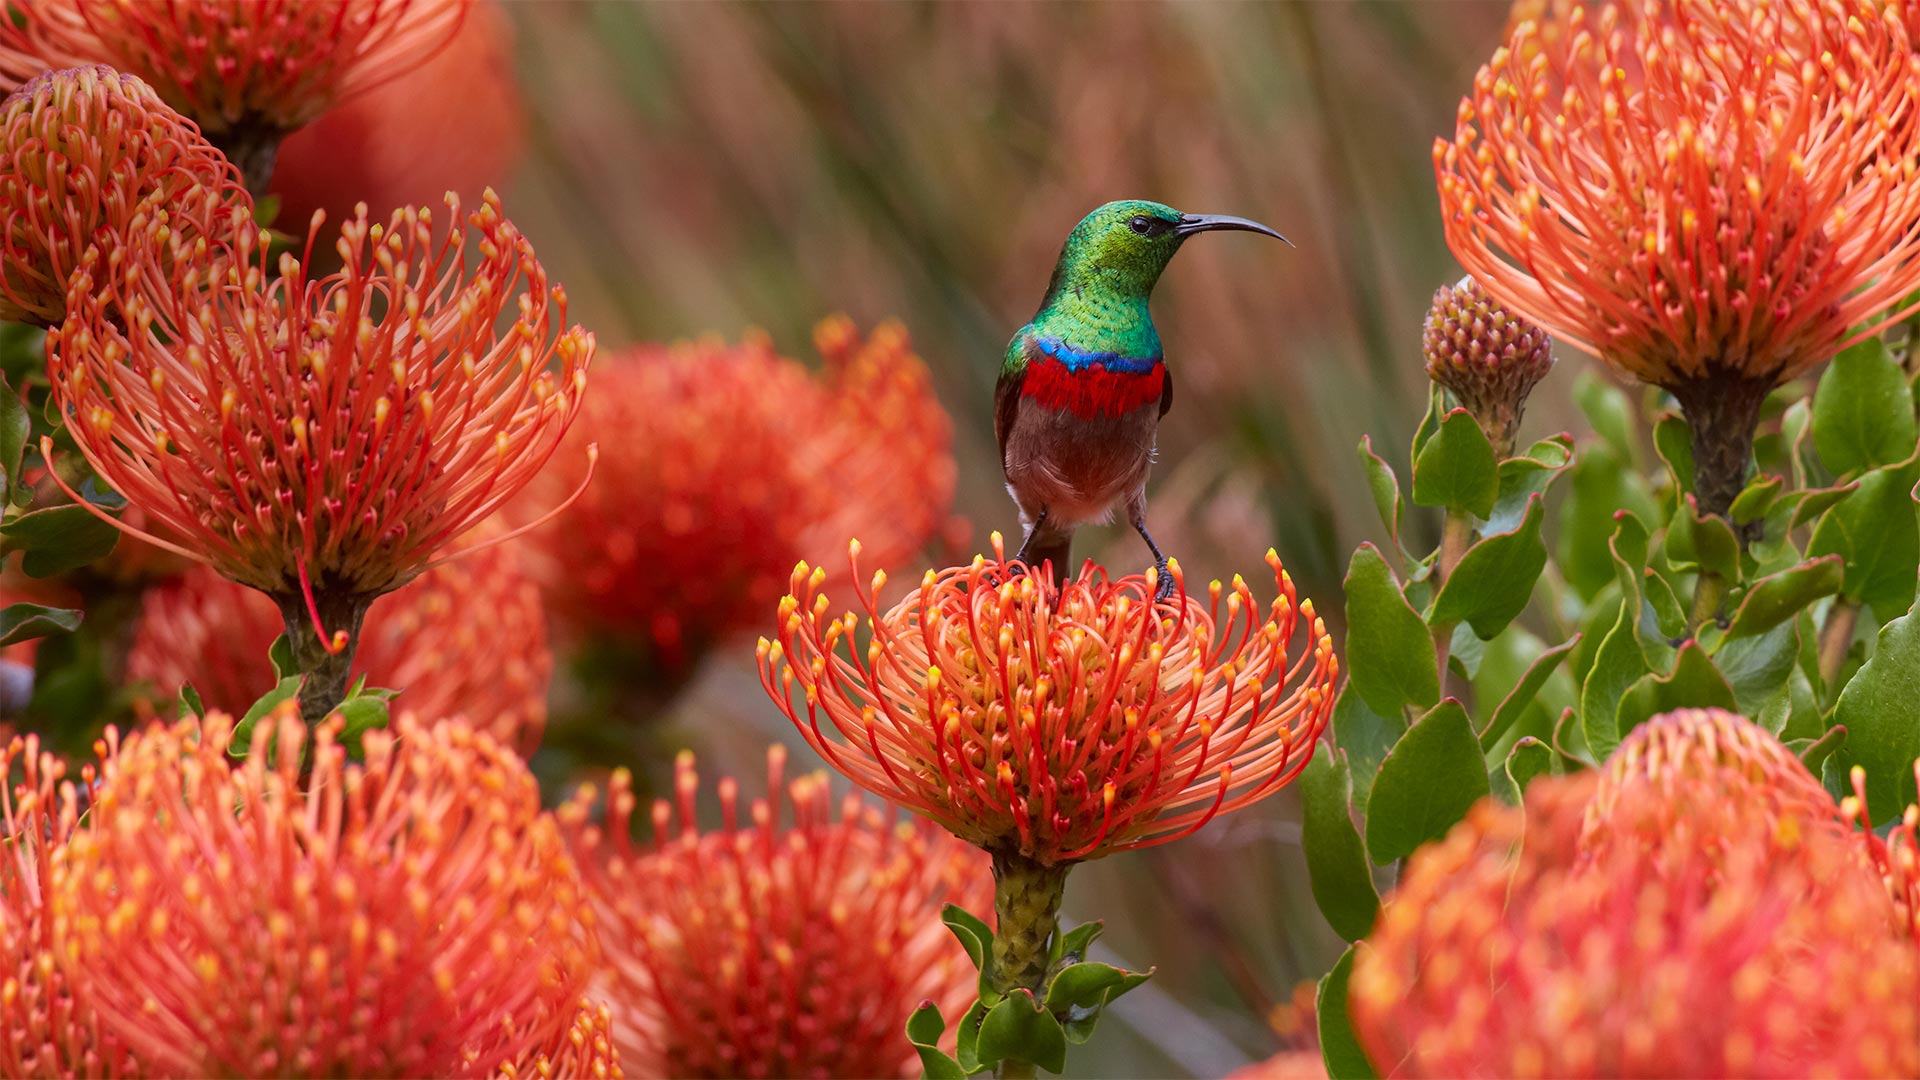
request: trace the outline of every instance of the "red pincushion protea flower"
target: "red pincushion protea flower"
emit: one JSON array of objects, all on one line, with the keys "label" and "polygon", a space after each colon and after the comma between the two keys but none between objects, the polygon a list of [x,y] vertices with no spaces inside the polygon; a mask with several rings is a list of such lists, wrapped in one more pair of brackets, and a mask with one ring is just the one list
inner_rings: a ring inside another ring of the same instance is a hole
[{"label": "red pincushion protea flower", "polygon": [[599,988],[616,1007],[614,1031],[626,1068],[637,1077],[912,1076],[920,1063],[900,1032],[916,1003],[930,999],[954,1016],[970,1002],[978,979],[967,956],[940,922],[942,903],[978,906],[991,892],[985,864],[974,851],[922,823],[901,823],[849,795],[835,818],[826,781],[820,774],[783,783],[785,752],[776,745],[768,753],[768,796],[742,809],[734,780],[719,783],[722,826],[702,833],[694,822],[698,780],[690,753],[676,761],[675,798],[654,804],[652,849],[635,850],[629,824],[635,800],[625,771],[614,775],[605,828],[589,823],[592,788],[581,790],[562,815],[596,906],[606,955]]},{"label": "red pincushion protea flower", "polygon": [[502,1080],[554,1080],[559,1077],[568,1080],[616,1080],[625,1076],[622,1060],[612,1034],[612,1012],[607,1004],[582,997],[572,1023],[549,1045],[525,1061],[504,1063],[496,1075]]},{"label": "red pincushion protea flower", "polygon": [[[0,1030],[0,1074],[16,1077],[114,1077],[138,1075],[125,1050],[74,997],[68,979],[55,960],[48,892],[54,865],[78,821],[77,799],[63,762],[41,751],[36,737],[11,738],[0,754],[0,824],[4,824],[4,847],[0,849]],[[90,767],[81,774],[84,783],[92,780]]]},{"label": "red pincushion protea flower", "polygon": [[[1170,603],[1153,604],[1154,585],[1140,575],[1111,580],[1095,567],[1058,589],[1007,563],[996,539],[996,560],[926,574],[918,590],[883,614],[875,601],[884,573],[859,593],[874,639],[863,651],[854,646],[855,614],[831,618],[821,573],[800,565],[780,606],[777,641],[759,643],[762,683],[815,749],[856,783],[995,853],[1012,853],[1048,866],[1171,841],[1281,788],[1303,770],[1331,713],[1338,663],[1324,625],[1269,551],[1278,596],[1264,612],[1243,580],[1212,587],[1207,605],[1179,591]],[[1305,636],[1297,658],[1290,649],[1297,630]]]},{"label": "red pincushion protea flower", "polygon": [[[204,280],[187,263],[168,268],[169,236],[153,220],[127,237],[117,264],[74,275],[67,322],[48,339],[54,402],[70,419],[68,430],[97,474],[185,544],[144,536],[272,596],[286,617],[296,659],[326,687],[345,678],[344,643],[356,638],[368,602],[418,576],[450,542],[510,500],[546,462],[578,409],[593,348],[592,334],[565,326],[565,298],[490,192],[468,221],[475,243],[460,229],[435,242],[430,211],[408,209],[381,226],[360,215],[340,228],[341,271],[316,279],[291,255],[272,274],[257,231],[239,230],[233,266]],[[302,697],[313,721],[339,698]]]},{"label": "red pincushion protea flower", "polygon": [[65,316],[68,279],[90,245],[101,245],[110,255],[118,233],[137,218],[164,211],[166,227],[190,246],[194,238],[221,235],[230,207],[252,213],[252,204],[231,164],[138,78],[98,66],[48,72],[31,79],[0,104],[0,294],[0,320],[57,326]]},{"label": "red pincushion protea flower", "polygon": [[[540,810],[537,785],[521,760],[491,739],[450,723],[428,727],[403,717],[393,729],[365,735],[366,764],[348,764],[329,724],[307,733],[291,716],[264,719],[253,733],[244,762],[229,762],[227,718],[211,713],[207,720],[150,728],[109,749],[95,799],[56,869],[51,901],[55,947],[77,991],[148,1072],[167,1075],[352,1076],[483,1075],[538,1054],[571,1026],[596,953],[581,883],[554,819]],[[310,756],[311,777],[301,778],[303,752]]]},{"label": "red pincushion protea flower", "polygon": [[[344,101],[285,139],[280,146],[270,191],[280,198],[279,221],[303,222],[322,209],[331,221],[350,220],[356,203],[364,200],[377,218],[404,206],[434,203],[451,189],[465,200],[477,199],[488,185],[503,185],[521,155],[525,140],[525,108],[513,68],[513,31],[502,3],[476,2],[446,47],[388,82]],[[403,23],[444,17],[444,5],[414,5],[403,18]]]},{"label": "red pincushion protea flower", "polygon": [[[532,534],[548,602],[557,619],[573,629],[641,645],[656,665],[678,675],[713,644],[765,617],[797,559],[838,549],[850,536],[876,536],[885,563],[904,558],[926,542],[944,521],[955,488],[950,422],[932,395],[926,371],[898,324],[884,324],[863,342],[845,318],[823,321],[815,336],[827,364],[821,377],[775,353],[763,334],[730,347],[715,340],[635,348],[601,365],[571,442],[598,441],[600,479],[549,526]],[[516,513],[534,514],[579,485],[582,455],[563,451]]]},{"label": "red pincushion protea flower", "polygon": [[[1920,942],[1920,806],[1910,804],[1883,840],[1873,830],[1866,794],[1866,771],[1856,764],[1849,772],[1854,794],[1841,803],[1841,814],[1850,826],[1858,824],[1862,841],[1897,909],[1899,922],[1915,942]],[[1914,764],[1916,782],[1920,782],[1920,760]]]},{"label": "red pincushion protea flower", "polygon": [[1902,942],[1890,904],[1857,847],[1844,833],[1729,796],[1757,794],[1723,768],[1669,784],[1641,775],[1616,785],[1601,842],[1589,845],[1595,777],[1543,777],[1528,788],[1525,812],[1484,801],[1445,839],[1418,850],[1370,940],[1358,951],[1349,992],[1354,1029],[1377,1068],[1392,1075],[1529,1077],[1787,1075],[1895,1076],[1920,1070],[1920,1023],[1912,1004],[1920,990],[1915,953]]},{"label": "red pincushion protea flower", "polygon": [[471,0],[169,0],[163,3],[85,0],[8,0],[8,20],[0,20],[0,81],[18,82],[46,68],[100,62],[142,77],[171,105],[190,116],[261,184],[249,186],[262,190],[278,138],[312,120],[340,100],[404,73],[452,37]]},{"label": "red pincushion protea flower", "polygon": [[1898,15],[1872,0],[1814,0],[1793,4],[1670,0],[1570,9],[1563,20],[1522,21],[1477,77],[1461,108],[1454,142],[1435,141],[1434,160],[1449,247],[1489,295],[1624,373],[1667,389],[1678,398],[1694,428],[1701,506],[1722,513],[1744,480],[1755,417],[1764,394],[1901,316],[1900,299],[1920,285],[1920,181],[1912,162],[1920,143],[1920,63]]},{"label": "red pincushion protea flower", "polygon": [[[553,666],[537,587],[525,572],[516,543],[504,543],[441,566],[373,604],[353,666],[373,686],[402,690],[394,708],[433,718],[460,718],[528,757],[537,748],[547,713],[546,696]],[[191,682],[207,707],[240,715],[275,683],[267,651],[285,627],[279,610],[263,595],[198,566],[180,578],[145,592],[127,661],[127,678],[151,683],[169,707],[180,686]]]}]

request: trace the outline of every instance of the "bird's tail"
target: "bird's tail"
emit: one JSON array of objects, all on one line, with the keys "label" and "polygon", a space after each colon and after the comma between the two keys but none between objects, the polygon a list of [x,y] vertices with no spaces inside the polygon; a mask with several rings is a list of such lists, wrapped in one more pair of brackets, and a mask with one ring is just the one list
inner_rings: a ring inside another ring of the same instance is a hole
[{"label": "bird's tail", "polygon": [[1070,563],[1071,533],[1060,532],[1047,534],[1036,538],[1027,551],[1027,564],[1036,569],[1045,563],[1051,563],[1053,580],[1057,588],[1063,587],[1074,571]]}]

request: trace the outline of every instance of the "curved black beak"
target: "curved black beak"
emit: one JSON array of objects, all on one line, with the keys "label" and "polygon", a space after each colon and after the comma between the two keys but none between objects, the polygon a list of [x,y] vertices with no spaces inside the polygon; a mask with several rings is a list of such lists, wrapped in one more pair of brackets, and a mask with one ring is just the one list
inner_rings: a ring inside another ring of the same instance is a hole
[{"label": "curved black beak", "polygon": [[1184,236],[1207,231],[1249,231],[1275,238],[1294,247],[1286,237],[1269,227],[1245,218],[1225,215],[1196,215],[1188,214],[1183,216],[1173,231],[1178,235]]}]

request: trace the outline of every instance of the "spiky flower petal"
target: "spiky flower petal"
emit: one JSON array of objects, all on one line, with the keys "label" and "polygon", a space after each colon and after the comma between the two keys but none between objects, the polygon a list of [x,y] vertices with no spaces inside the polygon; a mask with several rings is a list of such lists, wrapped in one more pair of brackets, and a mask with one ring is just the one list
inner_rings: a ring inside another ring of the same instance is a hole
[{"label": "spiky flower petal", "polygon": [[584,788],[562,813],[599,916],[606,957],[598,988],[616,1008],[614,1033],[626,1067],[635,1077],[906,1076],[918,1070],[918,1058],[899,1035],[908,1015],[921,1000],[933,999],[951,1017],[966,1007],[978,982],[972,964],[939,919],[942,903],[980,908],[992,890],[984,858],[924,823],[900,822],[849,795],[836,816],[824,775],[784,780],[785,752],[776,745],[768,753],[768,796],[742,807],[734,780],[720,781],[721,827],[703,831],[695,824],[698,779],[690,753],[676,761],[674,795],[652,808],[653,847],[634,848],[630,820],[635,800],[627,773],[614,776],[604,828],[589,819],[595,791]]},{"label": "spiky flower petal", "polygon": [[196,239],[219,237],[227,225],[229,209],[238,207],[250,216],[253,207],[232,165],[140,79],[98,65],[43,73],[26,82],[0,105],[0,276],[0,320],[57,326],[65,316],[68,280],[92,245],[110,257],[122,232],[138,221],[162,221],[188,252]]},{"label": "spiky flower petal", "polygon": [[876,599],[884,573],[858,592],[873,639],[863,650],[854,640],[861,621],[851,612],[832,618],[822,572],[800,565],[779,608],[777,642],[762,640],[759,653],[763,685],[817,751],[860,786],[932,819],[977,846],[1051,866],[1169,841],[1280,789],[1303,770],[1331,713],[1338,666],[1326,628],[1269,551],[1278,595],[1264,611],[1244,581],[1212,586],[1207,604],[1178,591],[1170,602],[1154,603],[1155,583],[1138,576],[1110,580],[1096,567],[1058,588],[1034,575],[1020,574],[996,552],[996,559],[926,574],[918,589],[883,614]]},{"label": "spiky flower petal", "polygon": [[107,755],[92,805],[70,841],[52,885],[53,939],[77,994],[149,1072],[172,1076],[479,1076],[538,1054],[571,1026],[597,953],[580,877],[524,763],[491,739],[454,724],[423,725],[403,717],[393,729],[365,733],[365,764],[349,764],[330,724],[309,733],[291,716],[270,717],[257,725],[238,765],[228,758],[229,720],[218,713],[134,734]]}]

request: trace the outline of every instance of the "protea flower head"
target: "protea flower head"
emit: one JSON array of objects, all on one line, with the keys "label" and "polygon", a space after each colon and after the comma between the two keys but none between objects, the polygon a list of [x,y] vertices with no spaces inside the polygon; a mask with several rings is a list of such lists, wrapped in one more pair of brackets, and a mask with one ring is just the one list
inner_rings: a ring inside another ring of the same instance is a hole
[{"label": "protea flower head", "polygon": [[[184,543],[142,536],[268,594],[281,607],[301,670],[342,680],[366,605],[448,556],[448,544],[513,498],[548,459],[579,407],[594,337],[565,323],[565,299],[490,191],[466,225],[434,241],[431,211],[407,209],[382,226],[360,214],[340,228],[341,270],[310,277],[312,232],[305,261],[284,255],[273,271],[257,230],[238,230],[232,265],[205,276],[167,256],[174,241],[154,219],[129,234],[116,261],[74,274],[66,323],[48,338],[53,399],[95,473]],[[323,649],[334,662],[308,661]]]},{"label": "protea flower head", "polygon": [[1903,315],[1900,300],[1920,285],[1920,67],[1898,10],[1874,0],[1822,0],[1785,4],[1740,0],[1650,0],[1601,6],[1565,5],[1564,18],[1519,21],[1461,104],[1454,142],[1435,141],[1434,159],[1448,244],[1467,271],[1499,302],[1631,377],[1662,387],[1677,397],[1693,429],[1701,509],[1722,514],[1743,483],[1758,409],[1766,393]]},{"label": "protea flower head", "polygon": [[[1211,586],[1206,604],[1178,589],[1170,602],[1154,604],[1155,583],[1140,575],[1111,580],[1096,566],[1058,588],[1032,575],[1015,575],[996,538],[995,559],[926,574],[918,588],[885,613],[876,606],[883,571],[858,593],[873,640],[863,650],[853,642],[861,621],[853,613],[831,616],[822,572],[799,565],[779,609],[776,641],[761,640],[758,652],[763,685],[817,751],[856,784],[943,826],[976,846],[1051,866],[1167,842],[1280,789],[1303,770],[1331,713],[1338,666],[1326,628],[1271,552],[1267,553],[1278,595],[1264,610],[1244,580]],[[852,580],[860,580],[856,543]]]},{"label": "protea flower head", "polygon": [[[1737,781],[1740,767],[1539,778],[1527,789],[1525,811],[1483,801],[1445,839],[1417,850],[1368,943],[1358,951],[1350,987],[1350,1015],[1367,1054],[1382,1071],[1403,1076],[1535,1076],[1910,1075],[1920,1066],[1920,1018],[1911,1006],[1920,987],[1915,955],[1895,925],[1893,907],[1856,843],[1833,825],[1830,801],[1823,818],[1797,818],[1788,808],[1731,797],[1758,793]],[[1610,805],[1593,798],[1602,786],[1613,786]]]},{"label": "protea flower head", "polygon": [[215,712],[206,719],[149,728],[108,749],[93,802],[56,869],[51,898],[54,944],[77,993],[150,1074],[204,1076],[452,1076],[492,1074],[504,1065],[534,1060],[575,1024],[580,996],[597,960],[591,913],[557,823],[541,810],[536,782],[519,758],[490,738],[450,722],[428,726],[403,715],[393,728],[364,734],[365,764],[349,764],[332,722],[309,731],[290,715],[268,717],[255,728],[238,765],[228,759],[229,720]]},{"label": "protea flower head", "polygon": [[932,999],[951,1016],[968,1006],[978,981],[971,962],[939,919],[944,902],[977,908],[991,892],[987,868],[979,854],[926,824],[899,821],[849,795],[837,812],[823,774],[785,780],[785,752],[777,745],[768,752],[768,795],[743,807],[733,779],[719,782],[721,827],[702,832],[695,820],[699,781],[689,752],[676,760],[673,798],[657,801],[652,809],[653,845],[636,850],[629,821],[636,801],[624,770],[612,779],[604,827],[589,820],[595,791],[584,787],[562,813],[597,911],[606,958],[597,987],[615,1007],[613,1034],[630,1075],[663,1077],[904,1076],[916,1073],[920,1062],[899,1034],[916,1003]]},{"label": "protea flower head", "polygon": [[1429,378],[1450,392],[1478,421],[1502,458],[1511,452],[1527,396],[1552,368],[1551,338],[1539,326],[1509,311],[1489,296],[1470,276],[1436,291],[1424,326],[1423,344]]},{"label": "protea flower head", "polygon": [[[553,665],[538,588],[524,568],[517,541],[478,549],[472,555],[440,566],[372,604],[353,667],[371,686],[402,690],[393,707],[432,718],[458,718],[528,757],[537,748],[547,715],[547,696]],[[285,627],[280,611],[259,592],[226,580],[207,568],[195,567],[183,576],[145,591],[127,658],[127,679],[148,682],[161,697],[160,711],[169,712],[178,689],[191,682],[206,707],[241,715],[276,682],[267,651]]]},{"label": "protea flower head", "polygon": [[[1860,765],[1851,767],[1849,778],[1854,794],[1841,801],[1841,814],[1850,826],[1857,826],[1866,850],[1896,907],[1899,922],[1915,942],[1920,943],[1920,807],[1911,803],[1882,839],[1874,830],[1866,790],[1866,772]],[[1916,781],[1920,783],[1920,760],[1914,764]]]},{"label": "protea flower head", "polygon": [[[0,850],[0,1026],[7,1036],[0,1039],[0,1074],[18,1077],[121,1077],[139,1075],[124,1046],[112,1037],[91,1011],[75,999],[69,980],[56,961],[49,894],[54,866],[79,820],[79,801],[65,763],[41,749],[36,735],[10,738],[0,755],[0,826],[4,827],[4,848]],[[90,767],[80,773],[83,787],[94,779]]]},{"label": "protea flower head", "polygon": [[898,324],[884,324],[863,341],[847,319],[824,321],[814,335],[827,365],[819,375],[777,354],[763,334],[731,347],[713,339],[631,349],[602,364],[571,441],[515,512],[537,514],[577,487],[585,462],[577,446],[598,441],[600,479],[550,525],[531,534],[549,607],[567,629],[638,646],[651,664],[671,675],[683,674],[710,646],[758,622],[778,599],[796,559],[838,550],[853,536],[875,536],[883,566],[901,560],[923,545],[945,521],[955,484],[950,421],[933,396],[927,371]]},{"label": "protea flower head", "polygon": [[92,245],[111,255],[119,234],[138,217],[160,218],[189,251],[195,239],[221,236],[233,207],[250,216],[253,207],[233,166],[186,121],[137,78],[98,65],[37,74],[0,103],[0,250],[0,320],[52,327],[65,317],[68,279]]},{"label": "protea flower head", "polygon": [[402,74],[449,40],[472,0],[169,0],[163,3],[85,0],[8,0],[8,20],[0,20],[0,83],[21,81],[44,69],[101,62],[143,78],[172,106],[195,120],[245,171],[251,190],[263,193],[279,138],[318,117],[336,102]]},{"label": "protea flower head", "polygon": [[[499,0],[477,0],[444,48],[412,65],[392,80],[340,102],[281,142],[270,191],[280,199],[278,220],[301,222],[323,209],[331,221],[351,220],[356,202],[365,201],[376,219],[406,206],[434,203],[450,190],[475,201],[486,187],[509,181],[526,142],[526,108],[514,71],[512,23]],[[444,18],[446,5],[415,3],[402,17],[402,32],[412,22]]]},{"label": "protea flower head", "polygon": [[616,1080],[625,1076],[622,1060],[612,1034],[612,1009],[605,1003],[583,996],[579,1001],[572,1023],[549,1044],[523,1061],[503,1063],[496,1075],[500,1080]]}]

